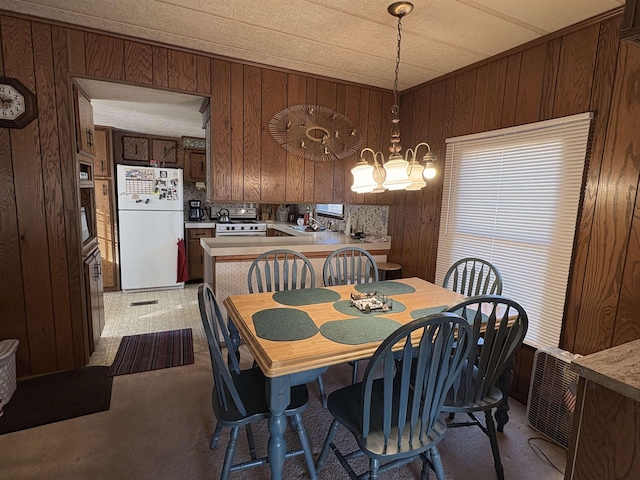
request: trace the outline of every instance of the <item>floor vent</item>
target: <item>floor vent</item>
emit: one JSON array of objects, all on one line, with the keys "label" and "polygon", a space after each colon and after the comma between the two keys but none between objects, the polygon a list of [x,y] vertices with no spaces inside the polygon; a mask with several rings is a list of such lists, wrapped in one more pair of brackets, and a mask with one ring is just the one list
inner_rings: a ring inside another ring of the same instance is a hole
[{"label": "floor vent", "polygon": [[146,301],[132,302],[130,305],[131,307],[147,305],[151,305],[159,303],[158,302],[158,300],[148,300],[150,301]]},{"label": "floor vent", "polygon": [[576,401],[577,381],[577,374],[570,370],[569,366],[572,360],[580,356],[557,348],[547,347],[539,349],[535,352],[527,408],[527,414],[529,425],[562,447],[568,448],[571,435],[572,424]]}]

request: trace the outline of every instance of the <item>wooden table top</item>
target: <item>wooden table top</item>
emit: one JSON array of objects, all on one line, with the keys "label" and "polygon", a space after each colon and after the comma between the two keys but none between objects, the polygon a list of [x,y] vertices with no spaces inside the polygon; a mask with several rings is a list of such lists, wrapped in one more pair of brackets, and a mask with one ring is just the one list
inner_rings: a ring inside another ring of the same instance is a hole
[{"label": "wooden table top", "polygon": [[[327,338],[319,332],[311,337],[302,340],[276,341],[260,338],[256,333],[253,317],[257,312],[273,308],[292,308],[306,312],[319,329],[326,322],[354,318],[355,315],[347,315],[333,308],[333,302],[313,304],[301,306],[289,306],[279,303],[273,299],[273,293],[260,293],[229,296],[224,302],[227,311],[264,374],[269,377],[276,377],[371,357],[382,341],[353,345],[338,343]],[[464,299],[464,295],[449,290],[419,278],[403,278],[393,282],[405,284],[414,288],[415,292],[390,295],[392,299],[405,305],[406,309],[400,312],[376,313],[375,317],[384,317],[405,324],[413,320],[410,313],[415,310],[452,304]],[[348,300],[356,290],[354,284],[325,288],[337,292],[342,300]]]}]

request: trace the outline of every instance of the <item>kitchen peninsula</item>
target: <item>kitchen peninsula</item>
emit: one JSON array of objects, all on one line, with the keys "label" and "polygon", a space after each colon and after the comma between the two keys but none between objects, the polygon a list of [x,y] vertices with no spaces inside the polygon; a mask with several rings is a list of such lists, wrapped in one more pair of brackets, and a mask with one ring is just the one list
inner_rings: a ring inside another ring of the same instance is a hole
[{"label": "kitchen peninsula", "polygon": [[369,242],[353,238],[344,234],[327,230],[316,232],[306,232],[297,230],[291,224],[272,222],[267,227],[289,235],[260,237],[256,236],[209,238],[201,238],[200,243],[204,253],[204,280],[211,285],[220,302],[229,295],[248,293],[247,278],[249,268],[253,260],[259,255],[272,249],[288,249],[300,252],[310,259],[315,271],[317,285],[322,286],[322,267],[327,256],[332,252],[342,247],[357,246],[370,252],[377,262],[384,262],[390,249],[391,243],[389,236],[368,237],[381,241]]}]

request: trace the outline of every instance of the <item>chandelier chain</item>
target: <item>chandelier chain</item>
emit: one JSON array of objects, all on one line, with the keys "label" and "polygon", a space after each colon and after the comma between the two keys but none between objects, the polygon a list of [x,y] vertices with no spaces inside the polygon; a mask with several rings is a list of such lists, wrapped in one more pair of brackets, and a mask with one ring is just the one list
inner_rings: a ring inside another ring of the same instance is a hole
[{"label": "chandelier chain", "polygon": [[398,81],[400,60],[401,42],[402,35],[401,34],[402,25],[401,22],[401,17],[398,17],[398,21],[397,28],[398,32],[397,37],[396,60],[395,73],[395,78],[393,88],[394,104],[392,113],[397,114],[399,109],[397,100],[398,96]]}]

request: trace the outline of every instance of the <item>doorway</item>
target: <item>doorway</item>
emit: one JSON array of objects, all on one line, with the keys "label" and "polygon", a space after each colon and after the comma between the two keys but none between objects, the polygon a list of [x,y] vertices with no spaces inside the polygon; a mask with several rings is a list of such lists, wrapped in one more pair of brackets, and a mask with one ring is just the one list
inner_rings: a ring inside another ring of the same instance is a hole
[{"label": "doorway", "polygon": [[[91,101],[96,140],[106,142],[106,168],[103,164],[96,166],[95,183],[96,209],[98,241],[102,256],[102,271],[111,274],[113,281],[106,281],[103,299],[105,321],[103,331],[91,357],[89,365],[108,365],[112,363],[123,336],[189,328],[193,330],[194,350],[206,349],[206,339],[202,328],[197,301],[197,285],[187,285],[183,288],[160,290],[143,290],[124,293],[120,289],[119,220],[118,222],[116,164],[127,164],[143,168],[152,166],[157,161],[168,168],[183,169],[185,145],[205,144],[205,135],[200,108],[208,98],[163,90],[81,78],[73,79]],[[195,183],[184,179],[181,200],[183,212],[187,206],[188,192],[196,189]],[[133,153],[140,154],[140,158],[134,158],[124,148],[135,144]],[[96,153],[96,165],[103,162]],[[142,236],[140,240],[142,249],[146,239]],[[141,147],[146,140],[147,151]]]}]

